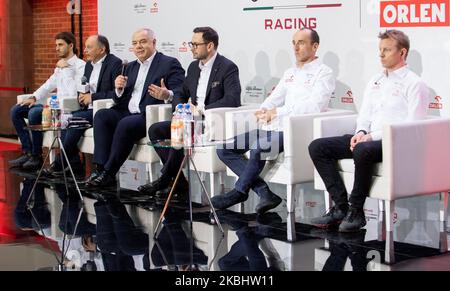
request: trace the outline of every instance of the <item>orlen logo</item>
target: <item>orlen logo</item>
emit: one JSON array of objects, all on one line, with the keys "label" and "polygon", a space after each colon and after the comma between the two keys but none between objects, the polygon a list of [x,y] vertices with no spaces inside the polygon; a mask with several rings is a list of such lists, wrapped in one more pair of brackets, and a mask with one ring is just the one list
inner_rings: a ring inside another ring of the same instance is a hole
[{"label": "orlen logo", "polygon": [[383,1],[379,3],[381,4],[380,11],[380,23],[381,27],[403,27],[436,26],[450,26],[449,1],[447,0],[431,0],[427,1],[421,0],[405,0],[403,1]]},{"label": "orlen logo", "polygon": [[430,103],[429,106],[430,109],[441,109],[443,108],[443,104],[441,103],[442,97],[438,96],[435,97],[435,102]]},{"label": "orlen logo", "polygon": [[341,97],[341,101],[342,103],[346,103],[353,104],[354,103],[353,94],[351,90],[348,90],[345,97]]}]

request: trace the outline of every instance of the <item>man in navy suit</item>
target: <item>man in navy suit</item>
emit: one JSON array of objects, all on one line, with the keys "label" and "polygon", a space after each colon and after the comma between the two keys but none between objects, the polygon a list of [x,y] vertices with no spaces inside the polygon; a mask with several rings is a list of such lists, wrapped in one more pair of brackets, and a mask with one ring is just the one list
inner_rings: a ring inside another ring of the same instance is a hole
[{"label": "man in navy suit", "polygon": [[[96,100],[111,98],[114,93],[114,82],[116,78],[120,73],[122,62],[119,58],[110,53],[110,46],[107,38],[101,35],[94,35],[89,37],[86,41],[84,52],[88,61],[85,65],[84,76],[89,86],[89,92],[79,94],[79,101],[81,109],[72,113],[74,117],[80,117],[86,119],[91,125],[93,122],[93,111],[92,102]],[[84,170],[81,165],[79,157],[78,143],[84,132],[83,130],[77,129],[68,129],[65,133],[63,143],[68,158],[75,173],[83,174]],[[44,172],[48,175],[57,175],[62,174],[62,167],[59,155],[54,163]],[[65,170],[68,171],[67,165],[65,162]]]},{"label": "man in navy suit", "polygon": [[127,67],[124,75],[119,75],[115,81],[115,92],[112,97],[116,104],[111,109],[103,109],[96,113],[94,120],[94,136],[95,144],[93,161],[97,167],[88,181],[88,185],[97,187],[115,184],[115,176],[133,148],[134,143],[146,136],[146,121],[145,110],[147,105],[164,103],[161,90],[157,92],[149,85],[164,84],[168,86],[164,93],[173,96],[180,90],[184,80],[184,71],[177,59],[166,56],[156,50],[156,41],[153,31],[149,29],[140,29],[133,34],[132,41],[132,46],[134,53],[138,59],[130,63]]},{"label": "man in navy suit", "polygon": [[[199,27],[194,29],[192,40],[189,44],[195,61],[191,63],[188,69],[187,76],[182,88],[179,94],[175,94],[172,103],[173,109],[177,104],[187,103],[190,98],[192,103],[201,114],[204,110],[221,107],[239,107],[241,90],[238,67],[233,62],[217,53],[218,42],[219,38],[217,32],[209,27]],[[138,190],[142,193],[152,196],[158,191],[163,189],[166,194],[168,188],[175,178],[184,157],[183,150],[154,148],[164,164],[162,171],[161,178],[151,183],[141,186]],[[153,124],[149,130],[149,137],[152,143],[156,143],[159,140],[166,139],[170,139],[170,121],[166,121]],[[182,174],[177,184],[176,194],[182,195],[186,193],[188,189],[188,183]],[[150,89],[162,96],[169,98],[166,87],[153,86]]]}]

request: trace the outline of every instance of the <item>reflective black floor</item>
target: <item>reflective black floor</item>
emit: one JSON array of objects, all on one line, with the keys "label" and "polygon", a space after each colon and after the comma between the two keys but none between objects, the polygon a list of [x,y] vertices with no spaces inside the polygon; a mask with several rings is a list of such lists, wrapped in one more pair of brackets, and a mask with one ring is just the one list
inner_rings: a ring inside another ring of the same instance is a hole
[{"label": "reflective black floor", "polygon": [[164,220],[155,238],[155,230],[165,201],[140,196],[138,192],[122,189],[118,190],[113,186],[109,189],[89,189],[79,184],[83,200],[79,196],[73,180],[66,184],[62,178],[43,178],[36,183],[36,173],[8,169],[6,162],[18,153],[5,151],[0,154],[0,242],[0,270],[65,270],[104,271],[165,270],[176,271],[187,270],[242,271],[311,270],[324,271],[353,270],[357,271],[372,270],[450,270],[450,255],[434,248],[403,242],[394,242],[395,264],[386,264],[384,260],[385,243],[381,234],[376,240],[369,232],[378,232],[376,223],[369,223],[367,229],[358,233],[346,234],[314,228],[303,219],[286,213],[284,209],[259,216],[253,213],[245,214],[228,210],[216,212],[224,231],[215,223],[209,207],[193,202],[192,224],[188,204],[175,200],[169,207]]}]

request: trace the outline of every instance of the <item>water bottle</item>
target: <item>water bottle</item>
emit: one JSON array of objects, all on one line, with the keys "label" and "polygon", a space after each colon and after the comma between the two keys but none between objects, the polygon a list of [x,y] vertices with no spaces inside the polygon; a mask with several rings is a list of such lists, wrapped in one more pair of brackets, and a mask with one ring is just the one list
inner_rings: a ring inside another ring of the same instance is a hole
[{"label": "water bottle", "polygon": [[182,117],[183,113],[183,105],[179,103],[176,107],[175,111],[174,111],[171,123],[171,140],[172,144],[179,144],[183,143],[183,121]]},{"label": "water bottle", "polygon": [[52,95],[50,101],[50,105],[52,120],[52,127],[60,127],[61,125],[61,111],[59,105],[59,101],[57,95]]},{"label": "water bottle", "polygon": [[191,109],[191,105],[189,104],[185,104],[184,107],[183,117],[184,131],[184,145],[187,146],[192,146],[194,143],[194,122],[193,115]]}]

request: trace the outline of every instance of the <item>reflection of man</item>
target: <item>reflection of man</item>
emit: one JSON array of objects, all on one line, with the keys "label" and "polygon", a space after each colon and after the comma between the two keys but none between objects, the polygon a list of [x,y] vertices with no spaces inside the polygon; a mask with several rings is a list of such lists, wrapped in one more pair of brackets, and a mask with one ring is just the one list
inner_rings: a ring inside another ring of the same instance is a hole
[{"label": "reflection of man", "polygon": [[[233,190],[223,195],[215,196],[211,199],[214,207],[220,209],[224,209],[243,201],[247,200],[250,189],[256,192],[260,199],[260,203],[256,206],[255,211],[260,214],[276,207],[282,202],[281,198],[271,191],[265,181],[259,176],[265,165],[267,156],[283,152],[283,135],[282,118],[300,114],[321,112],[326,109],[335,86],[335,81],[331,69],[325,65],[317,58],[316,53],[319,47],[319,36],[315,30],[305,28],[295,33],[292,41],[296,59],[296,66],[286,71],[282,79],[272,93],[264,102],[255,114],[259,122],[263,125],[263,129],[250,132],[235,137],[233,144],[228,144],[217,150],[218,157],[239,177]],[[250,150],[250,158],[246,159],[244,154]]]},{"label": "reflection of man", "polygon": [[[367,196],[371,188],[374,165],[382,161],[382,129],[384,125],[399,122],[422,119],[426,116],[429,92],[427,87],[419,77],[406,66],[406,60],[410,46],[409,38],[403,32],[396,30],[389,30],[379,34],[379,46],[381,63],[384,68],[383,72],[376,75],[368,84],[365,91],[363,103],[359,114],[355,133],[342,136],[317,139],[310,144],[309,150],[312,160],[335,204],[326,215],[311,220],[312,224],[326,228],[339,225],[339,231],[346,232],[357,231],[366,224],[363,208]],[[339,173],[336,161],[340,159],[350,159],[354,160],[355,167],[353,188],[349,200],[345,186]]]},{"label": "reflection of man", "polygon": [[116,104],[111,108],[99,110],[95,115],[94,124],[94,135],[95,145],[93,162],[98,166],[91,176],[88,183],[92,186],[110,186],[116,182],[115,176],[131,152],[135,143],[146,136],[146,105],[164,103],[162,93],[158,90],[154,90],[152,85],[159,84],[166,84],[167,88],[164,93],[171,97],[180,88],[184,80],[184,71],[177,59],[166,56],[156,50],[156,39],[152,30],[148,29],[140,29],[132,35],[132,44],[134,53],[138,59],[128,65],[124,76],[120,75],[115,79],[115,93],[113,97]]},{"label": "reflection of man", "polygon": [[94,206],[97,219],[97,244],[102,256],[106,271],[131,271],[136,270],[133,256],[143,256],[143,264],[145,269],[149,269],[149,240],[148,235],[135,225],[127,211],[125,205],[116,199],[111,199],[95,202]]},{"label": "reflection of man", "polygon": [[50,77],[39,89],[35,91],[31,97],[12,107],[11,112],[12,121],[22,145],[22,155],[16,159],[8,162],[13,167],[21,166],[25,169],[38,169],[42,164],[42,147],[43,133],[38,131],[31,131],[31,140],[28,130],[24,129],[26,125],[25,119],[27,118],[30,125],[36,125],[41,124],[43,105],[36,103],[43,98],[47,97],[49,93],[56,89],[58,98],[62,98],[68,96],[73,97],[77,95],[76,85],[80,83],[81,77],[83,73],[85,62],[77,57],[76,40],[74,35],[69,32],[60,32],[55,37],[56,51],[59,58],[53,73]]},{"label": "reflection of man", "polygon": [[44,229],[50,227],[51,223],[51,217],[50,213],[48,209],[47,203],[44,192],[44,185],[40,183],[37,183],[34,190],[34,198],[33,206],[30,210],[27,206],[27,201],[31,193],[35,180],[29,179],[24,179],[20,197],[14,210],[14,219],[17,227],[23,230],[35,230],[40,231],[40,229]]},{"label": "reflection of man", "polygon": [[[116,78],[120,73],[121,67],[121,60],[112,54],[110,54],[110,46],[107,38],[101,35],[92,35],[86,41],[84,53],[88,61],[85,66],[84,75],[91,90],[86,93],[80,93],[79,99],[82,109],[72,113],[74,117],[85,118],[91,125],[93,121],[93,111],[92,102],[96,100],[111,98],[114,88],[114,82]],[[67,155],[70,161],[71,166],[75,173],[83,173],[83,169],[79,158],[78,143],[83,134],[84,130],[76,129],[68,129],[65,133],[63,144]],[[61,162],[58,155],[53,165],[46,171],[49,174],[60,174],[62,170]]]},{"label": "reflection of man", "polygon": [[[231,61],[217,53],[219,37],[216,31],[209,27],[200,27],[194,29],[194,33],[190,45],[195,61],[191,63],[188,70],[186,79],[183,85],[183,89],[179,94],[175,94],[174,98],[172,102],[173,108],[180,103],[188,103],[189,97],[196,108],[201,114],[205,110],[221,107],[236,107],[240,106],[240,99],[241,89],[240,85],[238,67]],[[164,164],[162,171],[161,178],[151,183],[144,185],[139,188],[140,192],[152,196],[159,190],[165,190],[175,178],[183,159],[184,155],[183,150],[154,148]],[[149,130],[149,137],[152,143],[156,143],[159,140],[170,139],[171,135],[170,127],[171,121],[154,123]],[[186,193],[188,188],[188,183],[182,173],[177,184],[176,193],[181,195]],[[156,87],[152,90],[165,90],[164,86],[161,88]]]},{"label": "reflection of man", "polygon": [[329,243],[330,255],[326,261],[322,270],[323,271],[344,271],[348,259],[349,259],[352,267],[352,271],[367,271],[367,265],[371,259],[366,258],[369,250],[368,246],[364,246],[364,241],[366,232],[364,231],[356,233],[338,233],[337,237],[329,239]]}]

